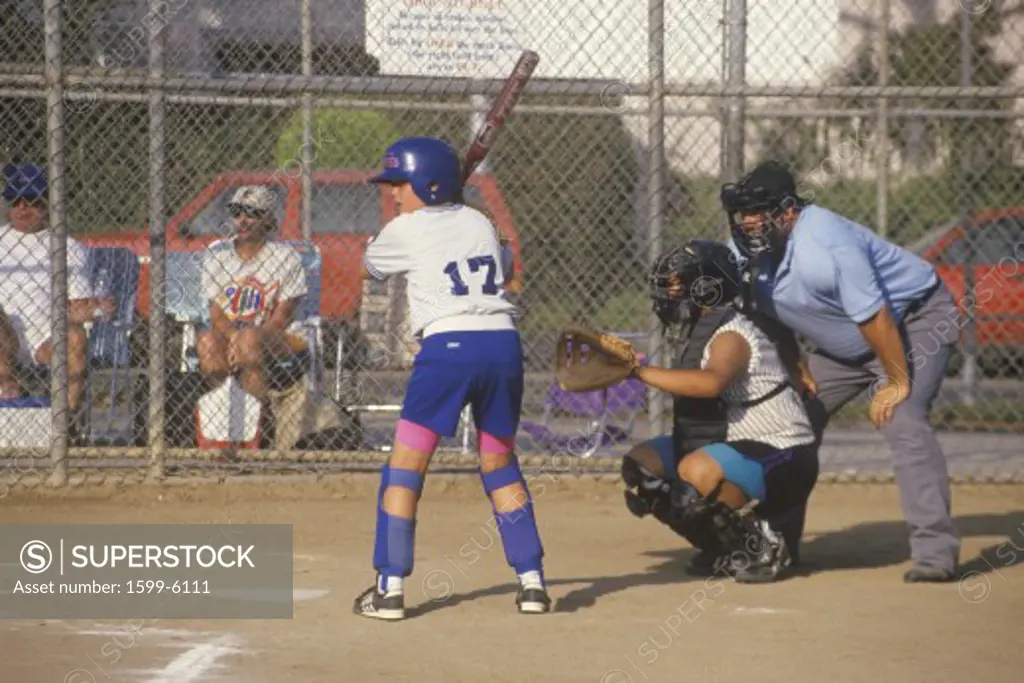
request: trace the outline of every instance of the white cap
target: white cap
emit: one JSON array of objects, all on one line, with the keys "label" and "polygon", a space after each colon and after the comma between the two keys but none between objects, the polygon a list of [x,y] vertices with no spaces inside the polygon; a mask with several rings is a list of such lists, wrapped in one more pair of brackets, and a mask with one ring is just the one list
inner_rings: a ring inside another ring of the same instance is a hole
[{"label": "white cap", "polygon": [[269,214],[273,208],[272,194],[267,187],[259,185],[242,186],[235,192],[228,206],[237,206],[265,212]]}]

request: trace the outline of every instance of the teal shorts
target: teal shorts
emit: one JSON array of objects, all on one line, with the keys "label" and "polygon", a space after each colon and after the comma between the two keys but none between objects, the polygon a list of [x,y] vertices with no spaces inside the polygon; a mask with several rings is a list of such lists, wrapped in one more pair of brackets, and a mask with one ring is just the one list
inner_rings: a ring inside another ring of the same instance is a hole
[{"label": "teal shorts", "polygon": [[[764,500],[766,495],[765,468],[762,463],[746,455],[729,443],[713,443],[701,449],[716,461],[722,469],[725,479],[739,488],[752,499]],[[665,472],[670,480],[677,478],[677,461],[670,436],[662,436],[654,439],[651,444],[658,454]]]}]

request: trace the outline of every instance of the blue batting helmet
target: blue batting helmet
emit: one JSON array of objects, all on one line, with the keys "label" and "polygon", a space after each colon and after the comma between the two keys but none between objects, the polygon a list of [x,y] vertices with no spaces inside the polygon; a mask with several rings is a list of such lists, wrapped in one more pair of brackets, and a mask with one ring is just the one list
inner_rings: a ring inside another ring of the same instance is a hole
[{"label": "blue batting helmet", "polygon": [[425,137],[406,137],[388,147],[383,156],[382,171],[370,179],[370,183],[410,183],[416,195],[427,205],[436,205],[457,200],[461,192],[461,164],[457,153],[452,146],[440,139]]}]

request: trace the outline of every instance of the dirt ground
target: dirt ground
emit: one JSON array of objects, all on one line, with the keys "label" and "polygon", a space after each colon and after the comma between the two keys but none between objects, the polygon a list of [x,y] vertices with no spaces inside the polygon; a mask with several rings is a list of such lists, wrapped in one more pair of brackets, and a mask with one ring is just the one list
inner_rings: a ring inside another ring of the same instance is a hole
[{"label": "dirt ground", "polygon": [[15,683],[244,683],[380,681],[639,683],[661,681],[789,683],[961,683],[970,680],[1004,683],[1020,680],[1020,631],[1024,616],[1024,520],[1024,486],[957,486],[953,504],[963,537],[964,579],[947,585],[905,585],[900,578],[908,565],[906,536],[895,487],[880,485],[823,485],[815,491],[803,551],[806,570],[775,585],[744,586],[717,579],[694,579],[681,572],[690,550],[659,523],[629,516],[617,484],[601,481],[533,482],[555,612],[538,617],[515,613],[513,577],[489,521],[490,509],[476,479],[429,478],[418,530],[415,573],[405,584],[412,618],[400,623],[373,622],[350,614],[351,599],[370,582],[376,478],[350,477],[314,482],[278,479],[253,483],[197,484],[12,494],[0,502],[3,523],[285,523],[295,525],[295,603],[293,620],[133,622],[0,621],[0,680]]}]

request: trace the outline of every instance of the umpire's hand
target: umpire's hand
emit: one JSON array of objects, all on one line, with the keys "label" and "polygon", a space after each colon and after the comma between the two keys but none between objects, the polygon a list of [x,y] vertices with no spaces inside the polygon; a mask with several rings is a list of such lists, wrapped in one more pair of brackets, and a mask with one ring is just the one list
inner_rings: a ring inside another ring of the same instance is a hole
[{"label": "umpire's hand", "polygon": [[895,381],[890,378],[877,391],[872,398],[869,408],[869,418],[876,428],[882,428],[891,421],[898,405],[906,400],[910,394],[910,387],[902,382]]}]

